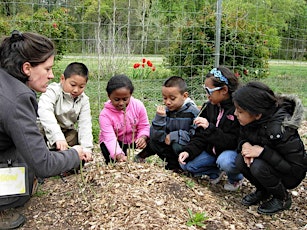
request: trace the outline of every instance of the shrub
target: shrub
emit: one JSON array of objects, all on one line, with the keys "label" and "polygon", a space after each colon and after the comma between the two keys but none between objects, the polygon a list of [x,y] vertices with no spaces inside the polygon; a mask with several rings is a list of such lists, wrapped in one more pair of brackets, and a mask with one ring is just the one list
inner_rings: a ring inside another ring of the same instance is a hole
[{"label": "shrub", "polygon": [[[176,37],[182,38],[172,42],[166,54],[167,65],[177,74],[190,77],[197,76],[202,76],[208,72],[214,65],[215,33],[215,13],[213,8],[204,9],[205,14],[192,20],[187,20],[184,27],[179,27],[176,32]],[[220,48],[221,52],[220,59],[220,65],[228,66],[236,72],[237,76],[262,78],[268,75],[268,66],[269,50],[266,42],[263,37],[261,31],[257,31],[253,25],[248,24],[244,21],[240,21],[233,25],[228,22],[233,22],[228,18],[223,18],[221,28],[221,38]]]}]

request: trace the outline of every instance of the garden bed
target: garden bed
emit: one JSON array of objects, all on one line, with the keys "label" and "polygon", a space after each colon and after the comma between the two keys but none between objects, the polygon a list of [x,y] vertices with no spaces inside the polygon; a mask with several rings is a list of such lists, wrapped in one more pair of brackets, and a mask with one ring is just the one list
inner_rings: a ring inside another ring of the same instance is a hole
[{"label": "garden bed", "polygon": [[[228,192],[222,189],[226,180],[225,176],[218,185],[210,185],[207,181],[194,179],[183,174],[179,174],[165,170],[159,161],[155,161],[144,163],[123,163],[106,166],[100,153],[96,150],[94,162],[88,163],[81,174],[68,176],[64,178],[48,178],[35,195],[21,210],[27,217],[27,221],[21,229],[153,229],[234,229],[307,229],[307,178],[297,188],[292,191],[292,205],[290,209],[272,216],[258,215],[257,206],[245,207],[240,202],[244,195],[251,192],[254,188],[245,180],[242,187],[238,192]],[[300,131],[306,146],[307,132],[307,122],[305,121]],[[192,216],[204,217],[208,217],[206,221],[198,221]],[[201,222],[206,224],[202,227],[198,226]],[[189,220],[192,226],[186,225]]]}]

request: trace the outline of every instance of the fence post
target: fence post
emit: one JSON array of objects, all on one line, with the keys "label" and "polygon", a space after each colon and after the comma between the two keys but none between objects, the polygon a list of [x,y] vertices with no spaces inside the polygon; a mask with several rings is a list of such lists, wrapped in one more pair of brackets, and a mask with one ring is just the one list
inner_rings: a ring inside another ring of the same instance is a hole
[{"label": "fence post", "polygon": [[222,8],[222,0],[217,0],[216,18],[216,24],[215,45],[215,67],[217,67],[219,66],[220,52],[220,48],[221,30],[221,26]]}]

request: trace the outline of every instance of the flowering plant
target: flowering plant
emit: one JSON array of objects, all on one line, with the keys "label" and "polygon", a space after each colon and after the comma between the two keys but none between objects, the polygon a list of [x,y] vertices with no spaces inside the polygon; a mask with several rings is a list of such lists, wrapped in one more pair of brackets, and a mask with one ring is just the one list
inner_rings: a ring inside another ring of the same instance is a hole
[{"label": "flowering plant", "polygon": [[134,63],[133,68],[133,77],[136,78],[148,78],[149,75],[156,70],[156,68],[150,60],[143,57],[141,62]]}]

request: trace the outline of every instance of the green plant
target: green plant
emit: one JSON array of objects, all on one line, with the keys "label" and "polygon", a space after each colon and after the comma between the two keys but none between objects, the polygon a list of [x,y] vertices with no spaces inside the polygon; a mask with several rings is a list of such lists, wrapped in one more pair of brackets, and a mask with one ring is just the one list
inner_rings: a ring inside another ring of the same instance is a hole
[{"label": "green plant", "polygon": [[[214,54],[215,45],[213,41],[215,40],[215,10],[211,5],[204,8],[205,15],[200,14],[192,20],[186,20],[183,26],[174,31],[178,37],[185,38],[180,40],[175,40],[171,42],[169,48],[165,49],[166,64],[178,75],[186,77],[192,77],[203,76],[213,67],[215,58]],[[231,67],[238,77],[251,78],[265,78],[268,74],[268,59],[270,54],[269,49],[272,42],[263,37],[264,31],[268,31],[267,27],[257,30],[257,25],[249,24],[244,19],[239,20],[223,17],[221,27],[221,33],[223,37],[220,44],[220,49],[219,64]]]},{"label": "green plant", "polygon": [[193,226],[197,226],[201,227],[205,226],[205,223],[203,223],[209,219],[209,217],[205,215],[207,214],[205,212],[199,213],[198,212],[194,214],[192,212],[189,208],[188,210],[189,218],[191,218],[187,221],[186,225],[190,227]]},{"label": "green plant", "polygon": [[56,59],[59,60],[69,51],[75,49],[74,44],[70,49],[69,46],[71,43],[75,44],[74,42],[68,42],[68,40],[73,41],[77,36],[75,28],[69,23],[66,22],[69,21],[74,22],[74,19],[67,8],[59,8],[55,9],[50,12],[46,9],[42,7],[33,13],[21,13],[14,17],[18,17],[17,23],[12,23],[10,29],[11,32],[14,29],[20,30],[21,32],[30,31],[39,33],[46,36],[51,39],[52,39],[55,44],[57,51]]},{"label": "green plant", "polygon": [[195,182],[194,181],[189,179],[189,180],[186,181],[186,186],[189,188],[193,188],[195,186]]},{"label": "green plant", "polygon": [[43,196],[48,194],[48,191],[43,190],[41,186],[39,185],[37,190],[33,196],[36,197],[43,197]]}]

